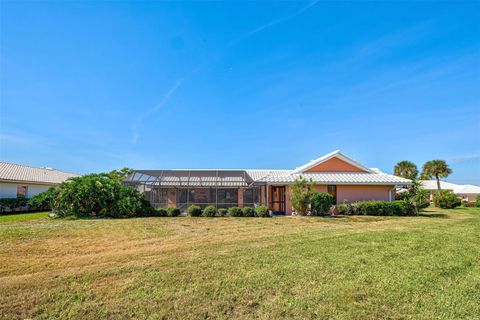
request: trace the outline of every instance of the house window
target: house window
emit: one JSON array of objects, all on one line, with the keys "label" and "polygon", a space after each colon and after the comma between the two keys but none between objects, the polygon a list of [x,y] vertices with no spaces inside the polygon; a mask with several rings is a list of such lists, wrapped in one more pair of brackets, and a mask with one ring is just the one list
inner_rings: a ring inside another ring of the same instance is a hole
[{"label": "house window", "polygon": [[27,186],[19,185],[17,187],[17,198],[26,198],[27,196],[27,191],[28,187]]},{"label": "house window", "polygon": [[328,185],[327,188],[327,192],[334,197],[334,203],[337,203],[337,186],[335,185]]}]

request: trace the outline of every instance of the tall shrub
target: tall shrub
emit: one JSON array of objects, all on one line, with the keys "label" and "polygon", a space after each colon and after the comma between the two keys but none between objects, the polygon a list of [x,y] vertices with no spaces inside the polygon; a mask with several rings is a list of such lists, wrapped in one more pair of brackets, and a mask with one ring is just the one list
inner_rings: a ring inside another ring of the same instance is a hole
[{"label": "tall shrub", "polygon": [[334,203],[334,198],[331,194],[327,193],[323,193],[317,192],[315,193],[314,193],[311,199],[311,209],[312,215],[323,215],[328,213],[331,207]]},{"label": "tall shrub", "polygon": [[313,180],[308,180],[300,176],[300,179],[296,179],[294,183],[291,187],[292,190],[291,195],[291,202],[296,214],[303,215],[307,215],[312,197],[314,192],[313,189]]},{"label": "tall shrub", "polygon": [[61,216],[97,216],[126,217],[151,214],[152,210],[148,202],[139,191],[131,187],[125,186],[117,180],[111,178],[105,174],[90,174],[84,176],[72,178],[60,185],[57,190],[57,194],[53,201],[53,209]]},{"label": "tall shrub", "polygon": [[58,194],[58,190],[54,187],[50,187],[50,188],[43,192],[36,195],[29,199],[28,203],[34,207],[38,208],[47,209],[52,209],[54,205],[54,201],[56,197]]}]

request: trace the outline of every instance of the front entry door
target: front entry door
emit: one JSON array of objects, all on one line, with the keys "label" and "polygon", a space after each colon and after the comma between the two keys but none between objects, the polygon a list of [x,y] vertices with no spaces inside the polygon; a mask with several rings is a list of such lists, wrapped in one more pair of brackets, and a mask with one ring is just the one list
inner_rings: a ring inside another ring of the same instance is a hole
[{"label": "front entry door", "polygon": [[272,186],[272,196],[271,207],[274,214],[285,214],[285,201],[286,203],[285,194],[285,186]]}]

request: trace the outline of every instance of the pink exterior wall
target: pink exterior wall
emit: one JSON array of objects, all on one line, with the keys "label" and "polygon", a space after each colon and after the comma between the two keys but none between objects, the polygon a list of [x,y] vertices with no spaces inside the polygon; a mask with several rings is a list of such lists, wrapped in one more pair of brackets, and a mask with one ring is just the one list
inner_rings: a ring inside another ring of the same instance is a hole
[{"label": "pink exterior wall", "polygon": [[[390,201],[389,193],[390,191],[391,200],[395,200],[395,191],[394,187],[389,185],[385,186],[353,185],[337,185],[337,204],[342,203],[345,199],[349,202],[371,200],[375,200]],[[290,199],[291,197],[291,186],[288,185],[286,189],[286,214],[290,216],[293,212],[293,210]],[[327,185],[315,185],[314,187],[315,191],[320,192],[327,192]]]},{"label": "pink exterior wall", "polygon": [[457,194],[460,199],[465,200],[469,202],[475,202],[477,197],[480,194]]},{"label": "pink exterior wall", "polygon": [[307,172],[364,172],[364,171],[344,161],[334,157],[306,171]]},{"label": "pink exterior wall", "polygon": [[[371,200],[380,200],[385,201],[394,200],[395,195],[395,191],[393,186],[387,185],[376,186],[364,185],[337,185],[337,203],[342,203],[345,199],[349,202]],[[391,200],[389,197],[389,191],[391,195]]]}]

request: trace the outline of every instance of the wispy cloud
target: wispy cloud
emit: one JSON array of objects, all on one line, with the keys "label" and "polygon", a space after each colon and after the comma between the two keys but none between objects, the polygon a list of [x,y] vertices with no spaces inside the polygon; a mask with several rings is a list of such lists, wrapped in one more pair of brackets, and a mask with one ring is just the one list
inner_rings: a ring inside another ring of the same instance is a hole
[{"label": "wispy cloud", "polygon": [[141,136],[140,129],[145,119],[162,109],[181,86],[193,76],[204,68],[218,59],[222,53],[240,42],[245,40],[258,33],[290,20],[304,13],[316,5],[321,0],[315,0],[310,2],[295,13],[269,22],[259,26],[228,43],[224,48],[220,50],[220,54],[210,56],[196,66],[185,75],[179,79],[175,80],[165,93],[158,104],[147,110],[137,118],[132,128],[133,135],[132,139],[132,143],[136,144]]},{"label": "wispy cloud", "polygon": [[40,137],[37,135],[29,135],[23,134],[23,135],[7,133],[0,133],[0,144],[9,144],[29,146],[48,146],[49,144],[45,138]]},{"label": "wispy cloud", "polygon": [[456,164],[471,163],[480,163],[480,156],[476,155],[472,155],[474,156],[459,156],[452,159],[452,162]]}]

